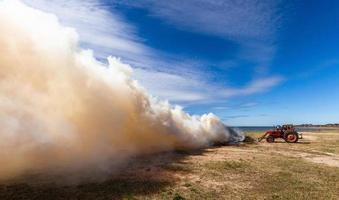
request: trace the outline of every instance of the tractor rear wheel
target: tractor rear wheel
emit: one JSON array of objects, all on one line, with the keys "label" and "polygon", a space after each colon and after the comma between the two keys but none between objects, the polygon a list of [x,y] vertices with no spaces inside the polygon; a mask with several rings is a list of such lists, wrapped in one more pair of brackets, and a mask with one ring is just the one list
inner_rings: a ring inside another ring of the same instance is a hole
[{"label": "tractor rear wheel", "polygon": [[298,140],[298,134],[295,132],[290,132],[292,133],[287,133],[285,137],[285,141],[288,143],[296,143]]},{"label": "tractor rear wheel", "polygon": [[275,139],[273,136],[268,136],[266,139],[267,142],[270,143],[274,143]]}]

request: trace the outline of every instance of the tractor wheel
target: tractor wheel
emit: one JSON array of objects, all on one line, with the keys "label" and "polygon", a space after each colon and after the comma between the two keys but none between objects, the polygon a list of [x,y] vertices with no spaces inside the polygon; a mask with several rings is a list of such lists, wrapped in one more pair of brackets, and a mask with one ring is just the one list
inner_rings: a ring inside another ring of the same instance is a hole
[{"label": "tractor wheel", "polygon": [[268,136],[266,139],[267,142],[270,143],[274,143],[275,139],[273,136]]},{"label": "tractor wheel", "polygon": [[296,143],[298,140],[298,134],[294,132],[290,132],[292,133],[287,133],[285,137],[285,141],[288,143]]}]

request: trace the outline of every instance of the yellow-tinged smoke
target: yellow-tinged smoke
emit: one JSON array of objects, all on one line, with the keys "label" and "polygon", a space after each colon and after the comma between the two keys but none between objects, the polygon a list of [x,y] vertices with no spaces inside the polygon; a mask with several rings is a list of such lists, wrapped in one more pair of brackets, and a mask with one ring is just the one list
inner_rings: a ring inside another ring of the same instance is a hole
[{"label": "yellow-tinged smoke", "polygon": [[132,68],[115,57],[108,57],[108,66],[96,60],[93,56],[91,51],[80,49],[78,45],[78,35],[73,29],[60,25],[57,18],[53,15],[42,12],[29,7],[16,0],[2,0],[0,4],[0,179],[10,178],[29,170],[47,170],[51,169],[72,170],[79,170],[90,167],[94,168],[106,165],[107,161],[119,162],[132,155],[181,148],[193,148],[206,146],[215,141],[227,141],[231,137],[227,129],[217,117],[212,114],[197,116],[190,116],[177,107],[173,107],[166,103],[151,97],[131,78]]}]

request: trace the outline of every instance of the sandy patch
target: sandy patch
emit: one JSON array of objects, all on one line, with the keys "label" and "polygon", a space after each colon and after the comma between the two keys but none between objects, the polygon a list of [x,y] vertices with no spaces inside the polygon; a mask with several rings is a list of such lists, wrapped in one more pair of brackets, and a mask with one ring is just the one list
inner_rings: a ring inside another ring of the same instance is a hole
[{"label": "sandy patch", "polygon": [[315,163],[324,164],[328,165],[329,166],[335,167],[339,167],[339,158],[338,156],[334,157],[332,157],[326,156],[328,157],[322,156],[318,156],[314,157],[315,156],[311,157],[306,157],[305,159]]},{"label": "sandy patch", "polygon": [[302,152],[293,151],[291,152],[282,152],[276,151],[276,153],[282,154],[286,156],[301,158],[311,162],[319,164],[323,164],[334,167],[339,167],[339,155],[331,153],[323,152],[321,151],[311,150],[312,153]]}]

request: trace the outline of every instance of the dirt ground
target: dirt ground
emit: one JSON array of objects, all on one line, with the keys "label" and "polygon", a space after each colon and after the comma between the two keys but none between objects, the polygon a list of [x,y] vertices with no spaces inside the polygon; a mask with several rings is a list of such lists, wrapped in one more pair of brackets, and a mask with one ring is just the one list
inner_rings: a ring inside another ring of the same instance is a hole
[{"label": "dirt ground", "polygon": [[[258,143],[216,147],[189,152],[181,151],[146,156],[135,158],[120,169],[118,174],[111,174],[107,180],[70,185],[64,185],[53,182],[53,178],[43,176],[44,182],[39,175],[30,177],[27,183],[27,177],[13,181],[0,184],[0,199],[174,199],[178,200],[183,199],[339,199],[339,130],[330,132],[304,132],[302,141],[294,144],[289,144],[282,141],[277,141],[273,144],[264,142]],[[253,137],[257,137],[256,133],[247,133]]]}]

